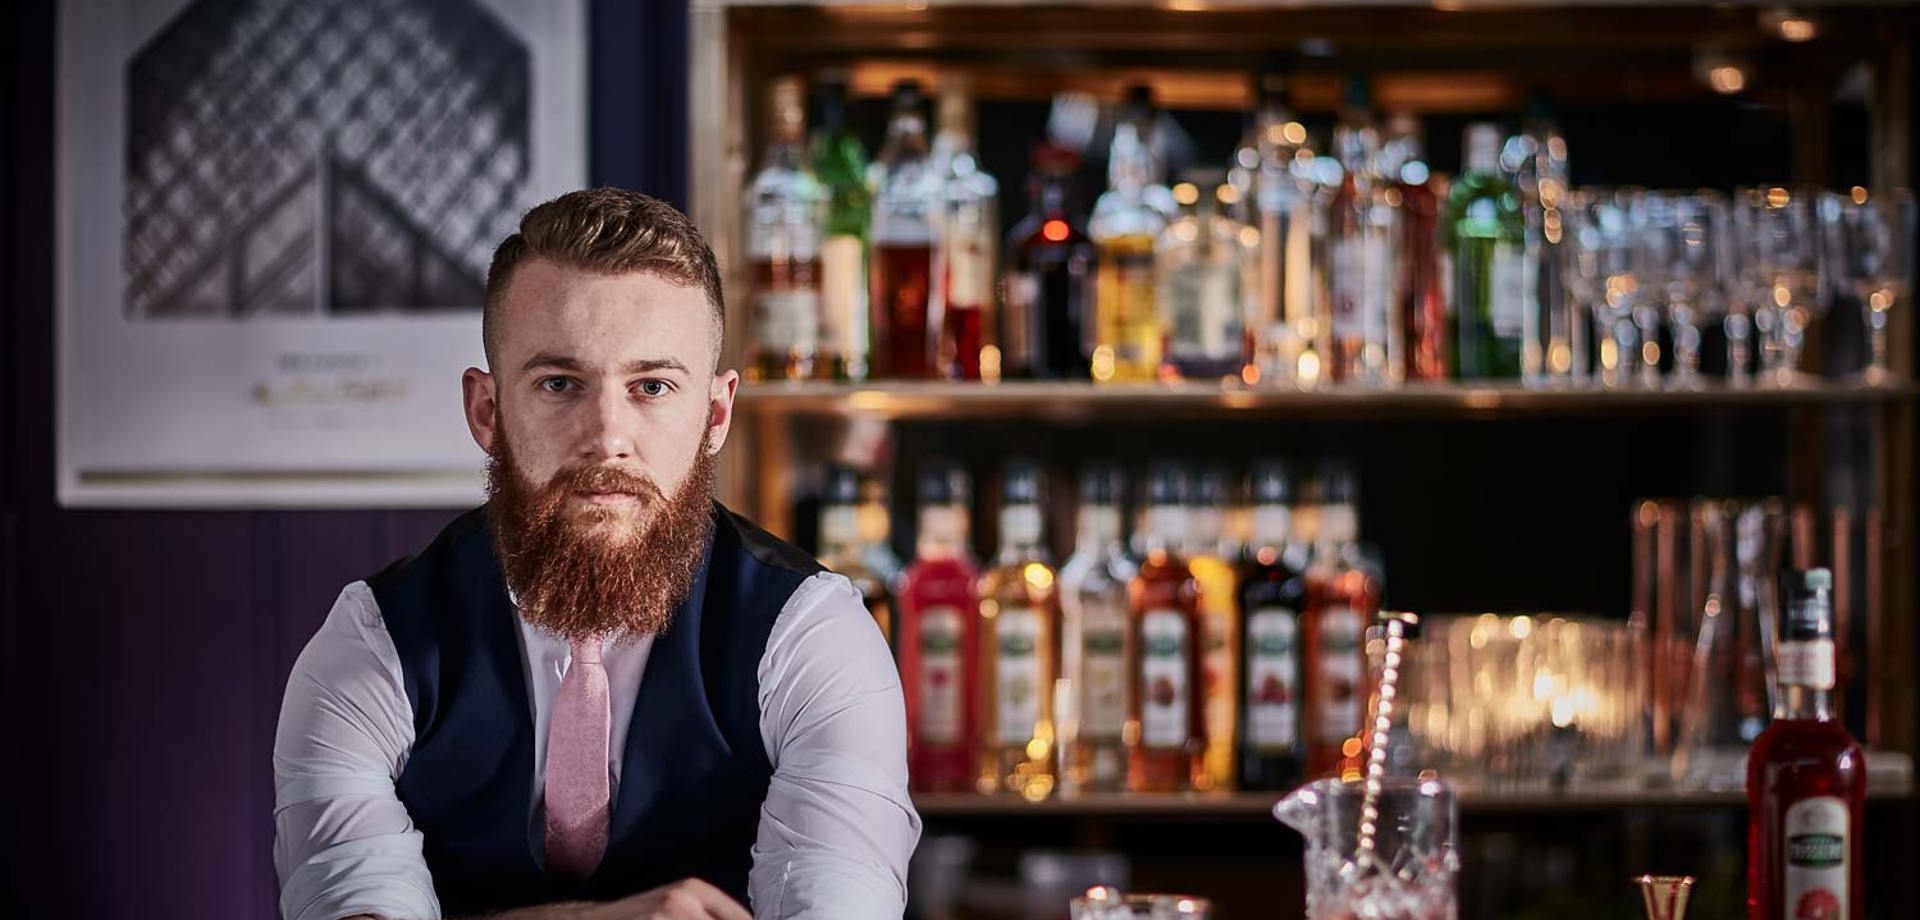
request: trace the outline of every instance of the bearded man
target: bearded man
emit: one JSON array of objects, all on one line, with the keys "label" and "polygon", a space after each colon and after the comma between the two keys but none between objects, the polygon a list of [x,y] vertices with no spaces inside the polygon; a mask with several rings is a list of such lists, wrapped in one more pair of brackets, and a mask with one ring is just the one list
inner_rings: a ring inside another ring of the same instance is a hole
[{"label": "bearded man", "polygon": [[275,858],[285,919],[488,917],[517,920],[743,919],[756,918],[898,918],[904,910],[906,865],[921,828],[906,791],[905,730],[900,684],[885,644],[851,584],[714,501],[714,461],[728,434],[739,375],[719,369],[724,309],[716,260],[698,230],[672,206],[633,192],[596,188],[536,206],[494,253],[482,325],[487,367],[463,375],[466,422],[488,460],[488,502],[454,521],[421,553],[346,588],[292,670],[275,739]]}]

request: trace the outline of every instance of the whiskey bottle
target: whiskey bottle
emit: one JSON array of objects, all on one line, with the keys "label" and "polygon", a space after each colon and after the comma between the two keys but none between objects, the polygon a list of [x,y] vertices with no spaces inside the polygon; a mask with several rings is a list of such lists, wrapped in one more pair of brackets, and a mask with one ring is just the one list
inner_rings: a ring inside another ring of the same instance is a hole
[{"label": "whiskey bottle", "polygon": [[746,195],[746,253],[750,265],[753,341],[749,372],[759,380],[802,380],[814,374],[821,319],[820,242],[825,213],[825,192],[806,162],[803,94],[799,77],[778,77],[772,84],[770,140],[760,168]]},{"label": "whiskey bottle", "polygon": [[1150,99],[1134,95],[1119,113],[1109,156],[1109,189],[1097,200],[1088,229],[1097,251],[1094,346],[1090,362],[1090,374],[1097,383],[1153,380],[1159,369],[1162,342],[1156,305],[1155,244],[1168,222],[1166,214],[1154,206],[1149,193],[1157,183],[1158,167],[1144,133],[1151,114]]},{"label": "whiskey bottle", "polygon": [[1198,612],[1199,585],[1180,549],[1186,528],[1185,478],[1177,465],[1159,462],[1149,474],[1143,560],[1129,588],[1132,655],[1129,668],[1129,790],[1137,792],[1171,792],[1191,789],[1202,766],[1207,742],[1199,681],[1203,672],[1204,625]]},{"label": "whiskey bottle", "polygon": [[1010,461],[1002,479],[999,555],[980,579],[979,612],[982,643],[976,682],[986,731],[980,748],[978,787],[983,793],[1012,792],[1034,802],[1046,798],[1056,785],[1052,696],[1059,651],[1060,620],[1055,574],[1044,548],[1042,470],[1030,460]]},{"label": "whiskey bottle", "polygon": [[873,372],[881,378],[931,378],[934,374],[935,329],[928,324],[936,319],[934,259],[937,223],[940,219],[941,189],[929,157],[921,85],[910,78],[895,84],[886,139],[875,166],[877,190],[873,208],[873,252],[870,299]]},{"label": "whiskey bottle", "polygon": [[1116,792],[1124,788],[1128,771],[1125,733],[1129,716],[1129,665],[1132,655],[1128,592],[1138,568],[1126,551],[1122,526],[1125,480],[1120,470],[1111,464],[1093,464],[1082,471],[1075,548],[1061,569],[1062,645],[1062,674],[1069,682],[1078,719],[1071,760],[1061,766],[1074,789],[1091,792]]},{"label": "whiskey bottle", "polygon": [[[966,82],[956,75],[942,79],[938,109],[940,127],[933,141],[932,160],[944,210],[938,225],[937,275],[941,280],[934,308],[938,312],[935,358],[938,374],[946,379],[981,380],[983,348],[997,348],[992,340],[998,225],[997,211],[998,181],[980,167],[974,144],[973,115]],[[1000,375],[997,358],[988,365],[995,380]]]}]

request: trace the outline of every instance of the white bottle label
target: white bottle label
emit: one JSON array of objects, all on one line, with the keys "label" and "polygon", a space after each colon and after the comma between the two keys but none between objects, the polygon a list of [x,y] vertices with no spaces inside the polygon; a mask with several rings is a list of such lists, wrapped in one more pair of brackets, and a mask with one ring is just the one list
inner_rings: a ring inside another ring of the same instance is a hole
[{"label": "white bottle label", "polygon": [[1519,246],[1503,243],[1495,245],[1491,265],[1489,313],[1493,332],[1497,338],[1518,340],[1523,334],[1525,306],[1525,263],[1523,253]]},{"label": "white bottle label", "polygon": [[844,356],[863,357],[867,349],[867,280],[864,243],[860,238],[845,233],[828,236],[821,249],[821,335],[823,351]]},{"label": "white bottle label", "polygon": [[1850,821],[1847,805],[1838,797],[1818,797],[1795,802],[1786,809],[1783,825],[1786,848],[1786,863],[1784,871],[1784,894],[1785,920],[1839,920],[1848,916],[1849,889]]},{"label": "white bottle label", "polygon": [[1317,742],[1336,745],[1360,732],[1362,721],[1360,687],[1362,680],[1362,663],[1359,645],[1363,628],[1362,618],[1350,608],[1338,607],[1322,611],[1318,641],[1319,697],[1317,704],[1319,718]]},{"label": "white bottle label", "polygon": [[1795,685],[1818,690],[1831,690],[1836,686],[1834,644],[1830,638],[1798,641],[1782,640],[1778,647],[1776,660],[1779,683]]},{"label": "white bottle label", "polygon": [[1297,708],[1299,677],[1296,649],[1298,628],[1296,611],[1285,608],[1262,608],[1251,615],[1247,621],[1248,667],[1246,694],[1248,745],[1261,750],[1291,750],[1298,745]]},{"label": "white bottle label", "polygon": [[1084,605],[1082,635],[1082,680],[1085,684],[1080,719],[1080,736],[1086,740],[1115,741],[1122,737],[1127,714],[1126,622],[1124,609],[1114,600],[1088,598]]},{"label": "white bottle label", "polygon": [[973,221],[949,224],[953,231],[948,235],[947,264],[949,275],[949,306],[956,308],[978,308],[986,305],[992,285],[992,270],[990,258],[991,245],[983,225],[979,224],[977,215]]},{"label": "white bottle label", "polygon": [[962,734],[962,703],[963,685],[961,645],[963,634],[962,612],[951,605],[927,608],[921,615],[920,632],[921,669],[920,682],[919,742],[935,745],[958,744]]},{"label": "white bottle label", "polygon": [[1191,735],[1189,702],[1192,680],[1190,669],[1188,624],[1185,616],[1175,609],[1150,610],[1142,619],[1141,632],[1140,676],[1142,743],[1148,748],[1179,748],[1186,744]]},{"label": "white bottle label", "polygon": [[820,303],[818,293],[812,290],[763,290],[755,297],[756,342],[763,351],[796,351],[810,354],[816,346],[820,316]]},{"label": "white bottle label", "polygon": [[1337,240],[1333,245],[1334,288],[1332,326],[1335,337],[1343,339],[1359,338],[1362,334],[1361,300],[1363,295],[1365,279],[1364,273],[1366,261],[1362,241],[1358,239]]},{"label": "white bottle label", "polygon": [[1196,263],[1183,266],[1168,273],[1165,309],[1170,318],[1169,351],[1174,358],[1198,360],[1230,360],[1238,356],[1241,349],[1242,327],[1238,269],[1233,265]]},{"label": "white bottle label", "polygon": [[1033,738],[1036,726],[1041,719],[1041,670],[1039,654],[1042,620],[1040,613],[1032,608],[1003,608],[995,618],[996,662],[995,666],[996,740],[1002,746],[1025,745]]}]

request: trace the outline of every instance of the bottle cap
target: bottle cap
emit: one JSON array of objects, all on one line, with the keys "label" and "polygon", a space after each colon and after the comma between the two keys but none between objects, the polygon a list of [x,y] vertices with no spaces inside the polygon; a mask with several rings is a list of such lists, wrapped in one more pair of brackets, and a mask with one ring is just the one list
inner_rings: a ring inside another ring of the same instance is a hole
[{"label": "bottle cap", "polygon": [[1190,499],[1190,484],[1186,468],[1180,463],[1164,460],[1153,463],[1149,468],[1147,479],[1147,504],[1163,506],[1186,505]]},{"label": "bottle cap", "polygon": [[893,108],[897,111],[904,108],[918,109],[922,103],[924,94],[922,84],[917,79],[909,78],[904,78],[895,82],[891,90]]},{"label": "bottle cap", "polygon": [[948,460],[934,460],[920,473],[918,497],[921,505],[965,504],[969,501],[970,483],[966,471],[957,464]]},{"label": "bottle cap", "polygon": [[1318,504],[1356,504],[1358,500],[1357,476],[1349,462],[1338,459],[1329,459],[1321,463],[1318,472]]},{"label": "bottle cap", "polygon": [[1002,504],[1041,504],[1044,474],[1036,462],[1027,458],[1015,458],[1007,462],[1002,472]]},{"label": "bottle cap", "polygon": [[827,468],[824,486],[821,498],[822,503],[828,505],[855,505],[860,503],[862,492],[862,477],[858,470],[842,465],[834,465]]},{"label": "bottle cap", "polygon": [[1294,493],[1291,468],[1285,460],[1274,458],[1264,458],[1254,461],[1249,470],[1249,489],[1255,504],[1278,505],[1287,505],[1292,502]]},{"label": "bottle cap", "polygon": [[1783,605],[1782,639],[1788,641],[1803,641],[1832,638],[1832,619],[1831,602],[1832,572],[1824,567],[1804,570],[1788,570],[1781,574],[1781,593]]},{"label": "bottle cap", "polygon": [[1125,489],[1125,477],[1118,466],[1112,463],[1098,462],[1083,467],[1080,476],[1080,498],[1085,505],[1119,505],[1123,501]]}]

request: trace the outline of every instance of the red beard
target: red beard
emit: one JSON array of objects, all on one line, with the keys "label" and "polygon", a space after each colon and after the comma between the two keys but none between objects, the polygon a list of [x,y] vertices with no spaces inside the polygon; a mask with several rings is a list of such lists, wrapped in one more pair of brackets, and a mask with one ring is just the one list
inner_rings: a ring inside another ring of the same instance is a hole
[{"label": "red beard", "polygon": [[[713,515],[714,459],[709,450],[710,435],[703,435],[688,477],[674,495],[666,498],[649,478],[620,468],[599,466],[563,468],[545,487],[535,490],[514,460],[503,428],[496,422],[500,445],[487,464],[489,500],[486,511],[507,584],[516,594],[519,616],[531,625],[570,641],[653,635],[667,628],[678,605],[687,598],[710,538]],[[638,500],[638,513],[612,507],[573,511],[567,506],[574,492],[628,493]]]}]

